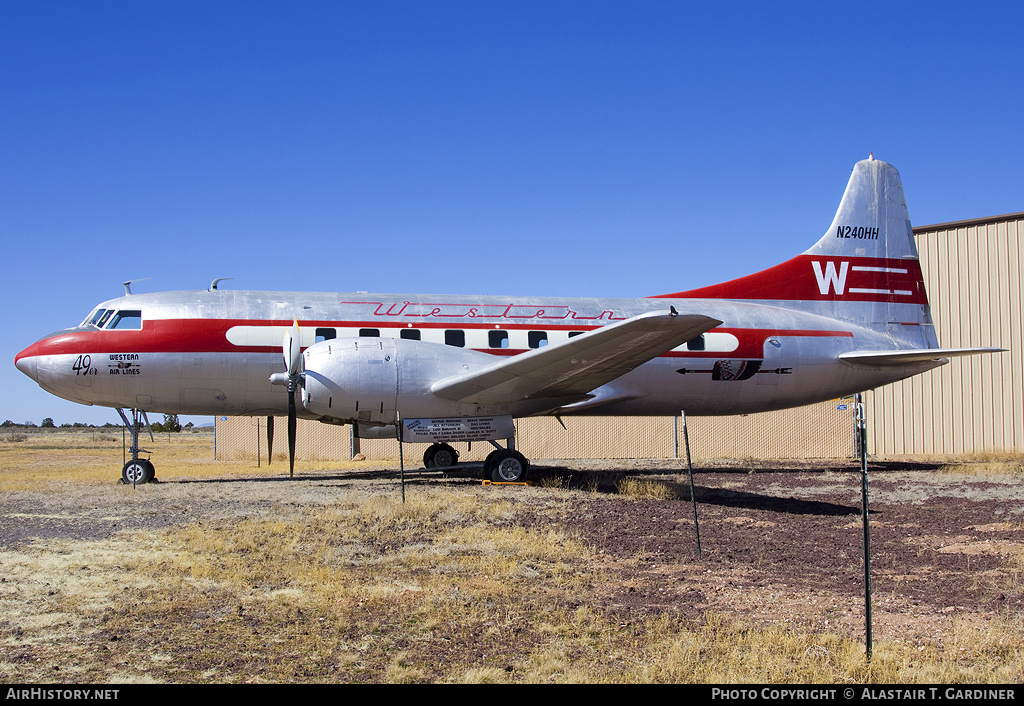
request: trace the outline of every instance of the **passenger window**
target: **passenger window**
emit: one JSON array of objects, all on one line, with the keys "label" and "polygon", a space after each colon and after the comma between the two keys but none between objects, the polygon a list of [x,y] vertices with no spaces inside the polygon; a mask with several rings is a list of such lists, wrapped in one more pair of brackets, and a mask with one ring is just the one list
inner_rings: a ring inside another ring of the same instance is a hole
[{"label": "passenger window", "polygon": [[336,338],[336,328],[315,328],[315,342],[318,343],[325,340],[331,340]]},{"label": "passenger window", "polygon": [[687,342],[686,346],[688,351],[704,351],[706,347],[705,339],[703,335],[701,335]]},{"label": "passenger window", "polygon": [[465,332],[461,330],[445,330],[445,344],[448,345],[458,347],[465,347]]},{"label": "passenger window", "polygon": [[400,337],[404,339],[413,340],[421,340],[421,334],[420,330],[416,329],[402,329],[400,333]]},{"label": "passenger window", "polygon": [[580,331],[571,331],[567,334],[569,338],[575,337],[581,335],[586,332]]},{"label": "passenger window", "polygon": [[359,331],[359,337],[380,337],[380,333],[379,329],[373,328],[360,328]]},{"label": "passenger window", "polygon": [[111,321],[107,328],[109,329],[130,330],[139,330],[142,328],[141,311],[120,311]]},{"label": "passenger window", "polygon": [[548,345],[548,334],[544,331],[528,331],[528,342],[530,348],[539,348]]},{"label": "passenger window", "polygon": [[496,348],[505,349],[509,347],[509,339],[508,332],[503,330],[491,330],[489,333],[489,348]]}]

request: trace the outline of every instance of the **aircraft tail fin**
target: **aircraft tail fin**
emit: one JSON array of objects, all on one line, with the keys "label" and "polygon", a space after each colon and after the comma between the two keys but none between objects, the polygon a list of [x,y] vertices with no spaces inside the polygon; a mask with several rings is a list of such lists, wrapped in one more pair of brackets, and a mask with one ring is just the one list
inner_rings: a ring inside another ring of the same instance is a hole
[{"label": "aircraft tail fin", "polygon": [[820,240],[802,254],[767,270],[717,285],[661,296],[673,298],[712,298],[754,301],[797,308],[874,327],[893,325],[923,325],[929,348],[937,345],[932,328],[927,296],[899,173],[893,166],[872,157],[856,164],[832,224]]}]

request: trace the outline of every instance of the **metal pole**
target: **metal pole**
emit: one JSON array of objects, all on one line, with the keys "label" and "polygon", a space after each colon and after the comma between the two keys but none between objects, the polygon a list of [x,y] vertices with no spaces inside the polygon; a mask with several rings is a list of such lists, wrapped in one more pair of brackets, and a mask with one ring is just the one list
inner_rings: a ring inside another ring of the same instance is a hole
[{"label": "metal pole", "polygon": [[396,435],[399,446],[400,466],[401,492],[403,505],[405,502],[405,490],[404,467],[404,462],[402,436],[402,424],[400,414],[396,413]]},{"label": "metal pole", "polygon": [[696,493],[690,448],[688,436],[688,431],[686,422],[685,411],[681,411],[680,416],[681,416],[683,432],[690,484],[691,488],[691,498],[693,510],[695,528],[697,555],[701,556],[701,545],[699,531],[699,527],[696,498]]},{"label": "metal pole", "polygon": [[860,457],[862,500],[862,512],[864,563],[866,658],[869,662],[872,655],[872,613],[870,563],[870,543],[868,497],[866,412],[862,400],[861,393],[856,393],[855,398],[855,423]]}]

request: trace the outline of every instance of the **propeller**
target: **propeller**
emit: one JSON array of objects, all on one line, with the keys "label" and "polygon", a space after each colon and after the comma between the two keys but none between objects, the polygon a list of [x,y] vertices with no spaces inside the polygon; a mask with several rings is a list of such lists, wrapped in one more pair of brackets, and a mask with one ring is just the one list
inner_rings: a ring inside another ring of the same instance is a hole
[{"label": "propeller", "polygon": [[[296,434],[297,418],[295,394],[299,386],[301,375],[301,357],[300,334],[297,320],[293,320],[293,326],[286,331],[283,340],[283,351],[286,373],[275,373],[269,378],[272,384],[286,385],[288,393],[288,436],[290,476],[294,476],[294,469]],[[268,417],[268,435],[272,433],[273,422]]]},{"label": "propeller", "polygon": [[294,473],[294,466],[297,420],[295,394],[298,387],[301,360],[300,333],[297,321],[293,319],[293,327],[286,332],[283,343],[285,363],[287,367],[288,415],[287,431],[288,437],[290,474],[292,478]]}]

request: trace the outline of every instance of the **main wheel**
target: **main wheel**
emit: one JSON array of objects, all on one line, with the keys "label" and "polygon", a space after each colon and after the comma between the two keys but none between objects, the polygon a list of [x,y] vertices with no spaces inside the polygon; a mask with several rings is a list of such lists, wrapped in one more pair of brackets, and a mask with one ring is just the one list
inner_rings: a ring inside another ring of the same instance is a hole
[{"label": "main wheel", "polygon": [[128,461],[123,468],[122,473],[122,480],[125,484],[134,485],[148,483],[154,478],[154,467],[148,460],[140,459],[138,460]]},{"label": "main wheel", "polygon": [[423,462],[425,468],[444,468],[454,466],[458,463],[458,452],[451,446],[447,444],[432,444],[426,451],[424,455]]},{"label": "main wheel", "polygon": [[495,482],[521,482],[525,480],[529,472],[529,462],[521,453],[511,450],[502,450],[491,454],[488,458],[491,478]]},{"label": "main wheel", "polygon": [[497,465],[497,460],[499,456],[503,451],[502,449],[495,449],[489,453],[484,462],[481,473],[481,478],[486,479],[491,478],[494,471]]},{"label": "main wheel", "polygon": [[451,446],[447,444],[439,444],[433,456],[432,462],[434,467],[439,468],[445,468],[455,466],[458,461],[458,452]]}]

